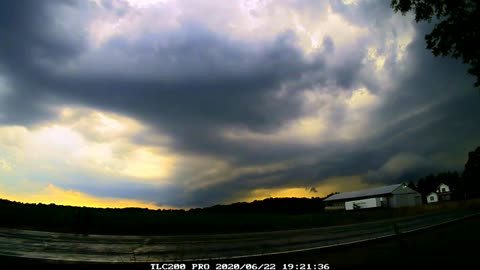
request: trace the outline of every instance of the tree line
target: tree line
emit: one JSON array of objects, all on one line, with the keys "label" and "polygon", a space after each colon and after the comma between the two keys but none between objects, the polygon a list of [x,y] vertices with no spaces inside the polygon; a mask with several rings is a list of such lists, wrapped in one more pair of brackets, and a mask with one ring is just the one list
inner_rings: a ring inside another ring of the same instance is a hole
[{"label": "tree line", "polygon": [[414,181],[410,180],[408,186],[422,194],[422,195],[425,204],[426,200],[426,196],[431,192],[434,192],[439,185],[443,183],[449,186],[452,192],[452,199],[457,200],[476,198],[480,197],[480,147],[477,147],[476,150],[469,152],[467,161],[464,168],[463,172],[461,173],[454,171],[449,171],[436,174],[430,174]]}]

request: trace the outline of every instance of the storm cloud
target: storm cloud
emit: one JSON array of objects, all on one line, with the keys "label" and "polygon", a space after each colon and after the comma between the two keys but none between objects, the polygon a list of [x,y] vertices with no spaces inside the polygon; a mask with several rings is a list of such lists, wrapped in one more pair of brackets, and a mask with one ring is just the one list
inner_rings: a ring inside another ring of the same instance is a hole
[{"label": "storm cloud", "polygon": [[[87,145],[99,155],[94,156],[81,151],[73,158],[77,161],[88,156],[88,162],[81,166],[69,164],[67,169],[53,172],[45,170],[42,163],[30,169],[5,141],[0,140],[0,153],[16,164],[13,171],[3,172],[5,190],[15,190],[15,179],[26,178],[102,197],[114,197],[152,201],[158,204],[184,207],[208,205],[245,199],[253,190],[300,187],[319,196],[326,195],[321,185],[338,177],[358,177],[366,185],[398,183],[443,170],[461,170],[466,160],[466,153],[479,144],[480,99],[464,64],[448,58],[435,58],[425,48],[424,36],[433,26],[426,24],[415,24],[412,18],[393,13],[387,2],[361,1],[351,4],[344,1],[286,1],[262,2],[240,1],[213,5],[211,1],[164,1],[145,6],[138,5],[135,1],[22,1],[0,2],[0,125],[7,128],[23,126],[25,134],[33,134],[44,127],[70,125],[62,130],[79,136],[74,145]],[[138,126],[135,131],[112,134],[98,131],[87,124],[98,118],[100,126],[113,121]],[[92,159],[108,171],[90,170]],[[163,173],[155,172],[155,164],[169,164],[157,169]]]}]

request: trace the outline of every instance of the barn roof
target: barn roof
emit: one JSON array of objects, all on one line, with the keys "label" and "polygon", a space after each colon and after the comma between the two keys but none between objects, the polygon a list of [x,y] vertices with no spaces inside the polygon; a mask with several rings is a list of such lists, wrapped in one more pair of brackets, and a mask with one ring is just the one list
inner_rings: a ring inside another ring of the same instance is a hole
[{"label": "barn roof", "polygon": [[324,201],[328,201],[341,200],[355,198],[374,196],[388,194],[393,192],[394,190],[403,185],[404,184],[393,184],[395,185],[391,185],[373,188],[355,191],[336,194],[333,195],[325,199]]}]

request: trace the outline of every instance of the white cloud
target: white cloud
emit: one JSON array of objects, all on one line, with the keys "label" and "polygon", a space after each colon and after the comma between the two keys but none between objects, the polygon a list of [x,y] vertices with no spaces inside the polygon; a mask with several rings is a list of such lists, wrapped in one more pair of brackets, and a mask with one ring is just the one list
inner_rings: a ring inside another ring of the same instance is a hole
[{"label": "white cloud", "polygon": [[[42,170],[42,168],[57,172],[82,169],[90,172],[115,176],[125,176],[152,184],[163,184],[170,175],[177,158],[164,147],[139,145],[129,141],[138,133],[145,130],[141,123],[127,117],[101,111],[83,108],[64,107],[59,110],[58,120],[29,128],[18,126],[1,126],[0,131],[0,146],[9,156],[13,156],[19,161],[16,167],[20,170]],[[2,167],[12,169],[5,160]]]},{"label": "white cloud", "polygon": [[0,170],[9,171],[11,171],[12,170],[12,166],[6,159],[2,158],[0,158]]},{"label": "white cloud", "polygon": [[353,91],[351,97],[346,101],[349,106],[354,109],[369,107],[373,105],[378,102],[378,98],[373,94],[365,87],[360,88]]},{"label": "white cloud", "polygon": [[[176,207],[166,206],[161,206],[157,205],[153,202],[141,200],[119,198],[113,197],[99,197],[74,190],[62,188],[53,184],[49,184],[42,186],[42,185],[34,191],[26,191],[23,189],[19,188],[14,192],[8,188],[3,188],[0,185],[0,198],[27,203],[41,203],[48,204],[53,203],[59,205],[61,205],[95,207],[108,208],[117,208],[136,207],[154,209],[171,209]],[[23,184],[32,185],[32,181],[24,181]]]},{"label": "white cloud", "polygon": [[[305,4],[293,1],[252,1],[248,0],[228,1],[187,1],[183,0],[169,1],[159,1],[147,0],[141,1],[129,0],[129,5],[120,15],[101,9],[92,20],[88,29],[90,40],[94,48],[99,48],[112,37],[119,36],[132,40],[136,40],[146,34],[156,33],[155,34],[173,31],[183,24],[194,23],[202,24],[212,31],[237,40],[251,41],[270,40],[282,33],[293,31],[297,36],[297,44],[307,54],[315,51],[320,48],[321,43],[326,36],[330,36],[339,47],[344,46],[369,33],[367,28],[357,26],[350,23],[332,11],[327,2],[317,3],[311,7],[304,6]],[[159,41],[152,41],[151,45],[155,47]]]}]

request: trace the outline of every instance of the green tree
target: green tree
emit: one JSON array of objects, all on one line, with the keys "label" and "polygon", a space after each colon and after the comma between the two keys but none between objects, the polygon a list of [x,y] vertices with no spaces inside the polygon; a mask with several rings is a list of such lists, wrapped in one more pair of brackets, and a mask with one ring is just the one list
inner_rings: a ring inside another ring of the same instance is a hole
[{"label": "green tree", "polygon": [[408,187],[414,190],[417,190],[417,187],[415,183],[413,182],[415,181],[410,180],[408,184]]},{"label": "green tree", "polygon": [[416,22],[423,21],[431,22],[433,18],[436,23],[432,31],[425,36],[427,48],[431,50],[435,56],[451,56],[455,58],[462,58],[463,62],[469,65],[469,73],[476,77],[475,87],[480,87],[480,0],[391,0],[391,6],[395,12],[400,12],[404,15],[408,12],[412,11],[415,15]]},{"label": "green tree", "polygon": [[463,178],[466,192],[469,197],[480,197],[480,145],[475,151],[469,152],[468,156],[468,160],[466,164],[465,163],[465,168],[462,177]]}]

